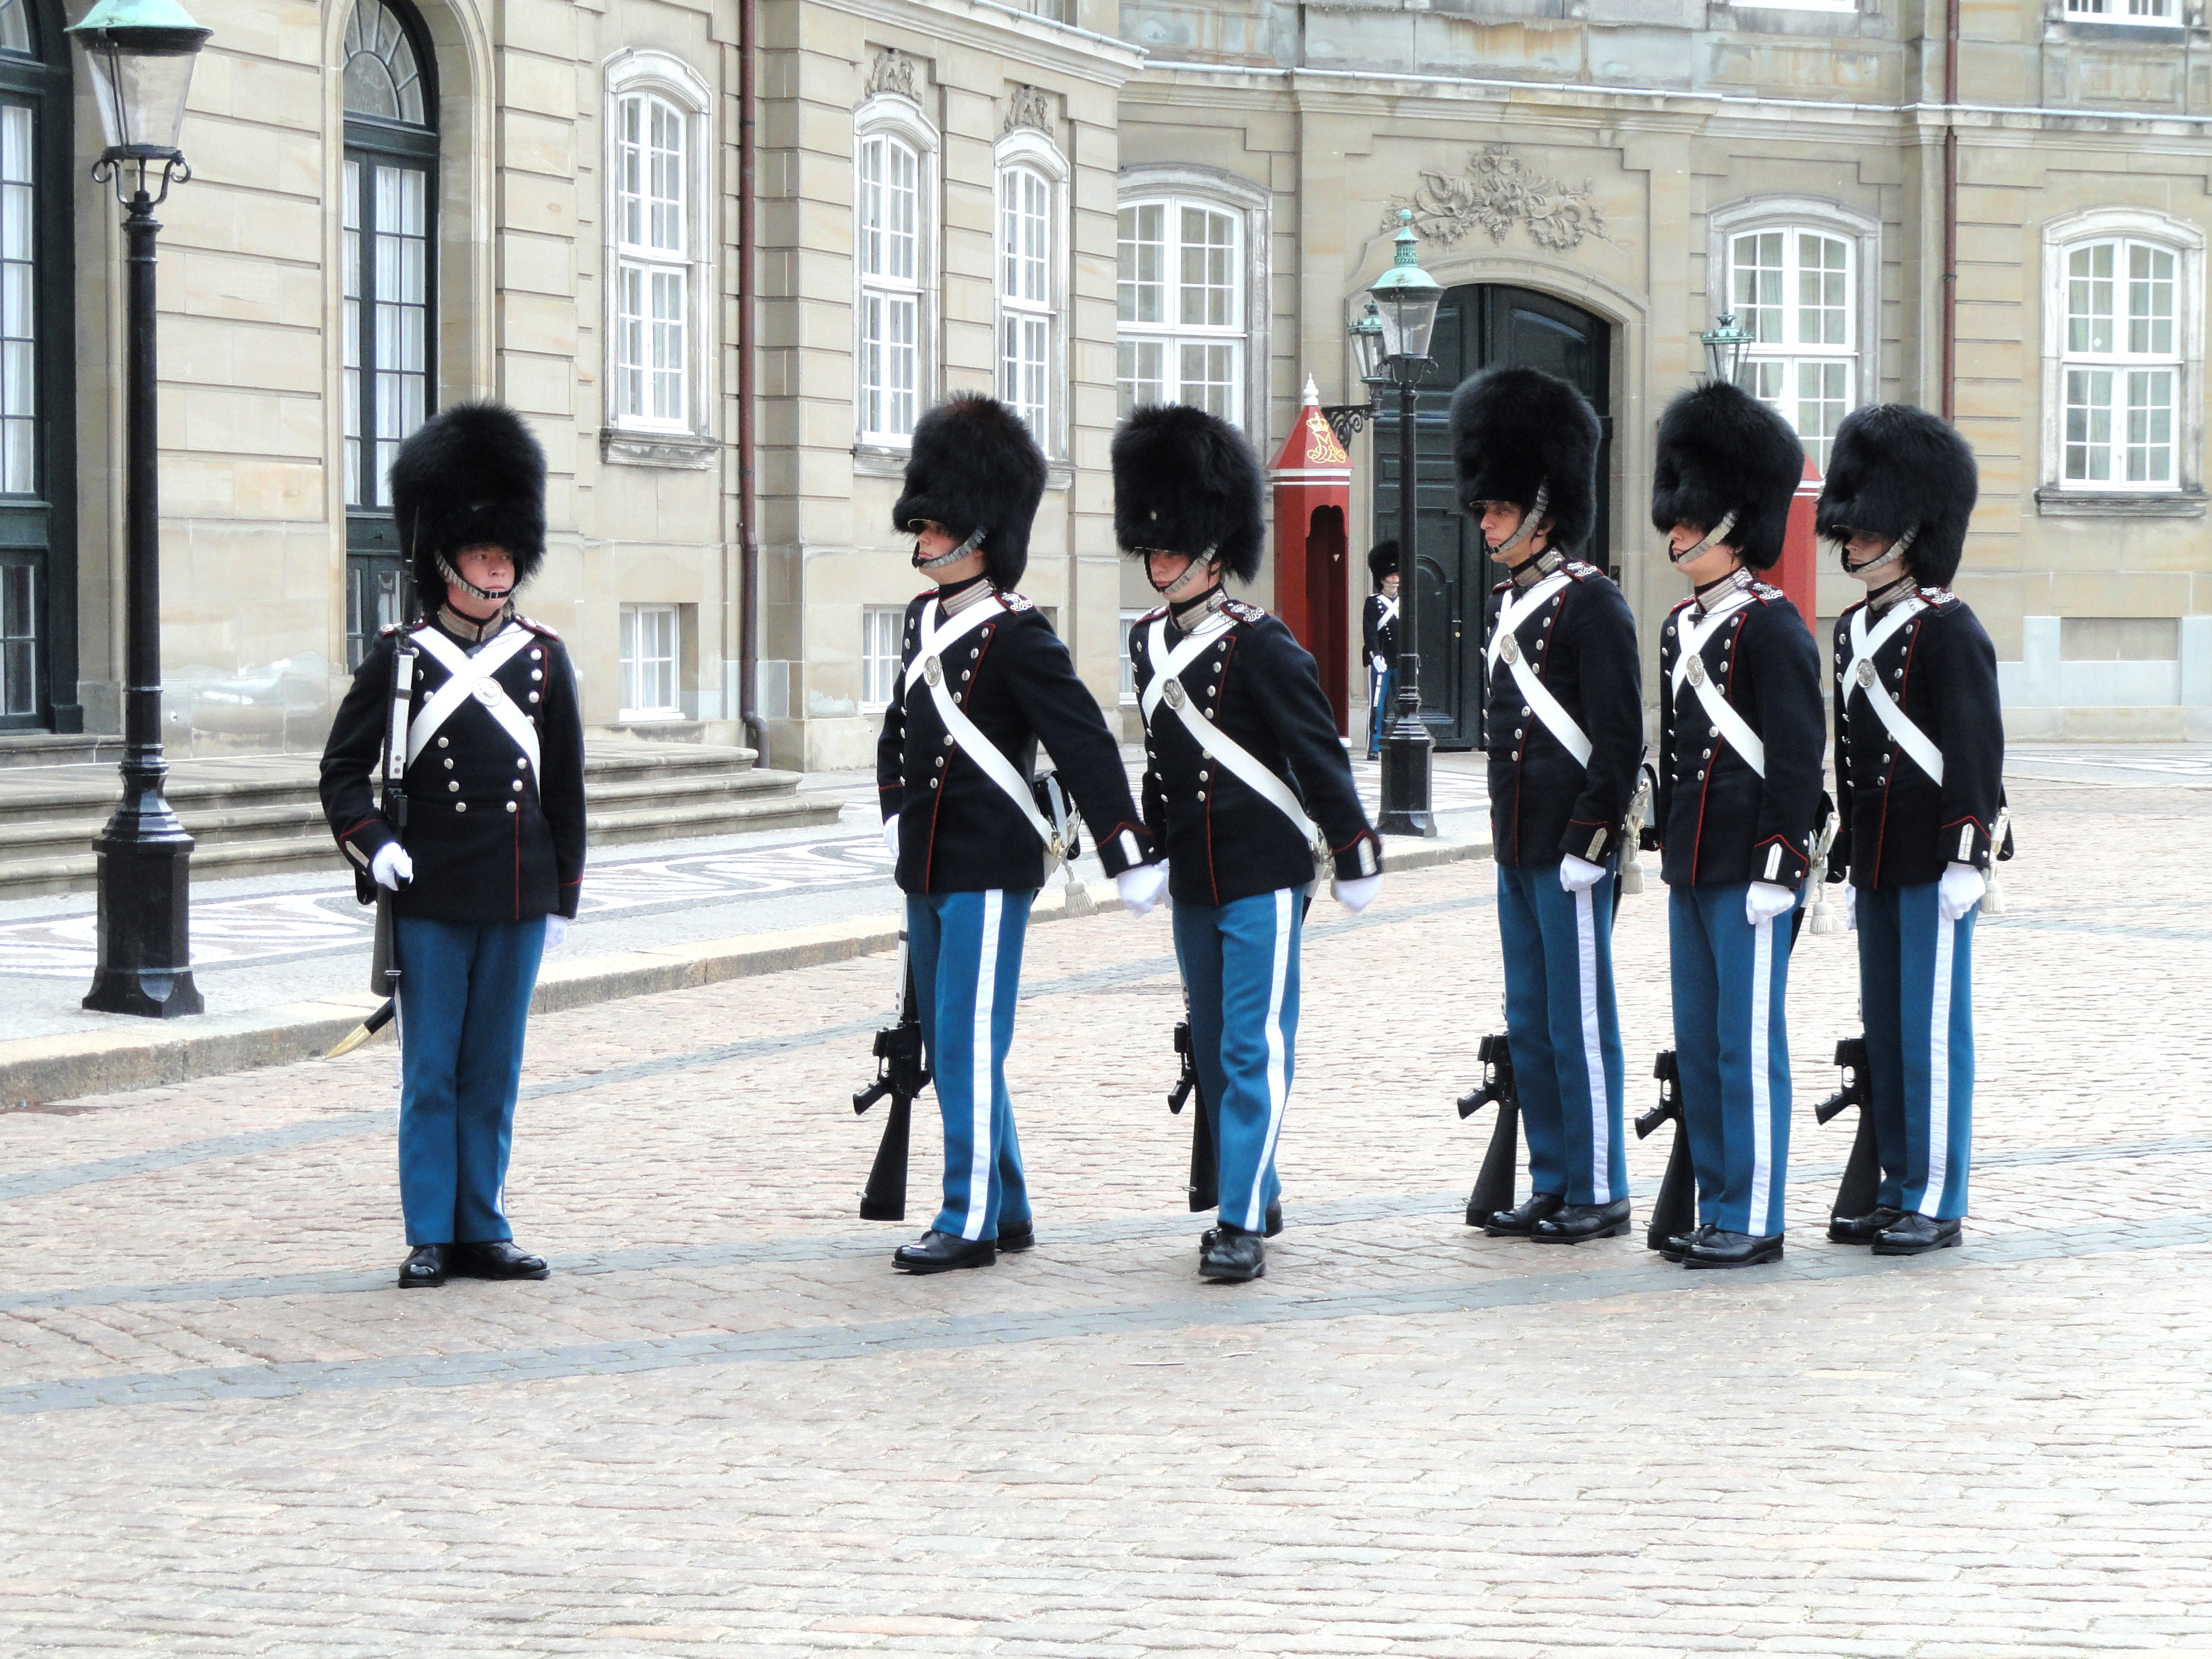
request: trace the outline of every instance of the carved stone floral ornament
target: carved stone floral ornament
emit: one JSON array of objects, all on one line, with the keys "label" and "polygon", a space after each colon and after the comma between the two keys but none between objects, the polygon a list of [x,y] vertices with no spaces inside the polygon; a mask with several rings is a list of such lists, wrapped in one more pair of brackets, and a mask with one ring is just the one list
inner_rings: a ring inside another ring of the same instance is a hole
[{"label": "carved stone floral ornament", "polygon": [[1419,189],[1410,198],[1393,199],[1384,216],[1383,229],[1395,230],[1399,210],[1410,207],[1421,237],[1449,247],[1477,228],[1487,233],[1495,243],[1502,243],[1515,225],[1522,226],[1539,246],[1558,251],[1573,250],[1588,236],[1609,241],[1601,210],[1594,203],[1594,184],[1586,179],[1578,187],[1529,170],[1505,145],[1492,143],[1474,153],[1461,175],[1424,170]]},{"label": "carved stone floral ornament", "polygon": [[866,87],[865,97],[872,98],[888,92],[919,103],[920,100],[918,68],[915,60],[893,47],[880,48],[873,61]]},{"label": "carved stone floral ornament", "polygon": [[1033,86],[1018,83],[1013,88],[1001,136],[1023,128],[1035,129],[1050,135],[1053,126],[1053,108],[1051,100],[1046,93]]}]

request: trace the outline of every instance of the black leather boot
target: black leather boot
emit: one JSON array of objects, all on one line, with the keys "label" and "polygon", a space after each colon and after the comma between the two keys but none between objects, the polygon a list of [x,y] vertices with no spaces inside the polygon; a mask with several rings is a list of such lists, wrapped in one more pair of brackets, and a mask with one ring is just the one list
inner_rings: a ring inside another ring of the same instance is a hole
[{"label": "black leather boot", "polygon": [[1199,1276],[1212,1282],[1247,1282],[1264,1276],[1266,1271],[1263,1235],[1225,1224],[1208,1231],[1202,1237]]},{"label": "black leather boot", "polygon": [[953,1234],[931,1229],[915,1243],[901,1247],[894,1253],[895,1267],[911,1273],[923,1274],[994,1265],[998,1249],[995,1240],[967,1240]]},{"label": "black leather boot", "polygon": [[432,1288],[442,1285],[447,1279],[447,1253],[449,1247],[442,1243],[414,1246],[398,1272],[398,1288]]},{"label": "black leather boot", "polygon": [[1712,1224],[1704,1224],[1688,1231],[1668,1236],[1659,1250],[1665,1260],[1679,1265],[1686,1262],[1690,1251],[1697,1241],[1717,1231]]},{"label": "black leather boot", "polygon": [[1832,1242],[1847,1244],[1867,1245],[1873,1243],[1877,1234],[1896,1224],[1905,1212],[1893,1206],[1879,1206],[1864,1215],[1854,1217],[1832,1217],[1827,1228],[1827,1237]]},{"label": "black leather boot", "polygon": [[1534,1242],[1574,1244],[1591,1239],[1612,1237],[1629,1231],[1632,1216],[1630,1201],[1626,1199],[1601,1205],[1564,1205],[1551,1215],[1535,1222],[1527,1236]]},{"label": "black leather boot", "polygon": [[1871,1243],[1873,1254],[1880,1255],[1912,1255],[1960,1245],[1962,1231],[1960,1219],[1938,1220],[1913,1212],[1901,1214],[1893,1224],[1879,1232]]},{"label": "black leather boot", "polygon": [[521,1250],[510,1241],[489,1241],[454,1244],[447,1249],[447,1272],[453,1276],[490,1279],[517,1279],[542,1280],[550,1277],[550,1267],[544,1258]]},{"label": "black leather boot", "polygon": [[1564,1206],[1564,1198],[1559,1194],[1534,1194],[1512,1209],[1494,1212],[1484,1224],[1484,1231],[1487,1237],[1528,1237],[1535,1223],[1555,1213]]},{"label": "black leather boot", "polygon": [[1715,1226],[1703,1231],[1692,1241],[1683,1263],[1689,1268],[1730,1268],[1753,1267],[1781,1261],[1784,1254],[1784,1235],[1755,1236],[1726,1231]]},{"label": "black leather boot", "polygon": [[1272,1238],[1280,1234],[1285,1225],[1280,1204],[1279,1200],[1267,1205],[1263,1219],[1263,1237]]},{"label": "black leather boot", "polygon": [[1030,1220],[1016,1223],[1000,1222],[996,1243],[999,1254],[1019,1253],[1031,1249],[1035,1243],[1034,1223]]}]

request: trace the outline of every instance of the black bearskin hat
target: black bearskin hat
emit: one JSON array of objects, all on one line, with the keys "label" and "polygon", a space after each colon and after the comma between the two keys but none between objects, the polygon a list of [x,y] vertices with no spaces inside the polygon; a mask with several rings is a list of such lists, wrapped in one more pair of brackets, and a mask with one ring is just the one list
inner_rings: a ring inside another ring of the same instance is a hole
[{"label": "black bearskin hat", "polygon": [[1401,573],[1401,546],[1395,538],[1378,542],[1370,551],[1367,559],[1371,575],[1378,587],[1385,578]]},{"label": "black bearskin hat", "polygon": [[1601,431],[1597,416],[1580,392],[1563,380],[1534,368],[1507,367],[1482,371],[1462,383],[1452,397],[1449,420],[1458,501],[1471,514],[1480,514],[1475,502],[1500,500],[1531,508],[1540,488],[1547,492],[1546,514],[1553,521],[1547,544],[1568,553],[1578,552],[1595,525],[1595,461]]},{"label": "black bearskin hat", "polygon": [[1955,429],[1929,411],[1908,404],[1894,404],[1860,408],[1845,417],[1837,433],[1816,510],[1815,530],[1821,538],[1842,543],[1856,532],[1892,540],[1917,528],[1917,535],[1904,556],[1905,566],[1917,580],[1934,586],[1948,586],[1960,562],[1968,520],[1978,494],[1978,468],[1971,448]]},{"label": "black bearskin hat", "polygon": [[1763,570],[1771,568],[1780,557],[1790,503],[1803,475],[1804,453],[1799,439],[1782,415],[1731,383],[1710,380],[1679,394],[1668,404],[1659,424],[1652,498],[1651,522],[1664,534],[1682,522],[1709,532],[1732,511],[1738,516],[1723,541],[1739,550],[1746,567]]},{"label": "black bearskin hat", "polygon": [[1261,568],[1263,536],[1261,468],[1249,441],[1230,423],[1193,406],[1180,404],[1141,406],[1132,410],[1111,441],[1115,536],[1122,552],[1136,556],[1153,548],[1218,560],[1239,580],[1251,581]]},{"label": "black bearskin hat", "polygon": [[892,511],[894,530],[910,534],[918,520],[933,521],[961,542],[980,532],[988,580],[1000,590],[1016,587],[1026,569],[1030,533],[1047,481],[1047,459],[1021,417],[1004,404],[980,393],[962,393],[926,412],[915,426],[902,493]]},{"label": "black bearskin hat", "polygon": [[417,596],[426,614],[433,613],[447,597],[447,578],[439,567],[463,548],[489,544],[502,548],[513,559],[517,588],[534,577],[543,561],[545,537],[545,459],[542,449],[519,414],[501,404],[484,402],[455,404],[432,416],[402,443],[390,471],[390,495],[402,548],[407,552]]}]

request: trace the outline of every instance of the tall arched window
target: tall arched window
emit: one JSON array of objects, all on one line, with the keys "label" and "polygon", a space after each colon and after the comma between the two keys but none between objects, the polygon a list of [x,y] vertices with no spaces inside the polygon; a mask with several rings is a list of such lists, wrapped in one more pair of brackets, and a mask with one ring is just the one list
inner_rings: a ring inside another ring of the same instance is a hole
[{"label": "tall arched window", "polygon": [[344,428],[343,456],[348,514],[349,663],[356,664],[380,627],[404,618],[408,603],[404,555],[389,504],[386,475],[400,444],[428,416],[434,367],[434,227],[438,161],[434,64],[421,21],[394,0],[357,0],[344,37],[345,144],[343,161]]},{"label": "tall arched window", "polygon": [[76,685],[70,210],[70,79],[60,6],[0,0],[0,730],[46,727],[68,732],[83,729]]}]

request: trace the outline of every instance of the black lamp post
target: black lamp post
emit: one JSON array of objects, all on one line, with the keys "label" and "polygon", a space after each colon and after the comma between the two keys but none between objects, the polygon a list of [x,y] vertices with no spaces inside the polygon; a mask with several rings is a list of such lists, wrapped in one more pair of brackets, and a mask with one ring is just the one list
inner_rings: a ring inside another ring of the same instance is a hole
[{"label": "black lamp post", "polygon": [[1370,289],[1381,328],[1380,360],[1399,391],[1400,485],[1399,532],[1401,577],[1398,626],[1400,647],[1396,703],[1382,744],[1380,832],[1425,836],[1437,833],[1431,805],[1431,737],[1421,714],[1419,641],[1419,582],[1415,417],[1418,385],[1430,365],[1429,345],[1443,290],[1440,285],[1418,265],[1412,211],[1401,209],[1395,264]]},{"label": "black lamp post", "polygon": [[161,742],[161,638],[155,331],[155,208],[190,171],[177,144],[196,53],[210,34],[172,0],[103,0],[68,32],[85,47],[106,145],[92,176],[112,185],[125,213],[127,287],[125,576],[126,635],[121,801],[97,840],[98,951],[94,981],[82,1006],[95,1011],[164,1017],[199,1013],[204,1006],[191,974],[188,935],[189,857],[193,843],[163,796],[167,770]]}]

